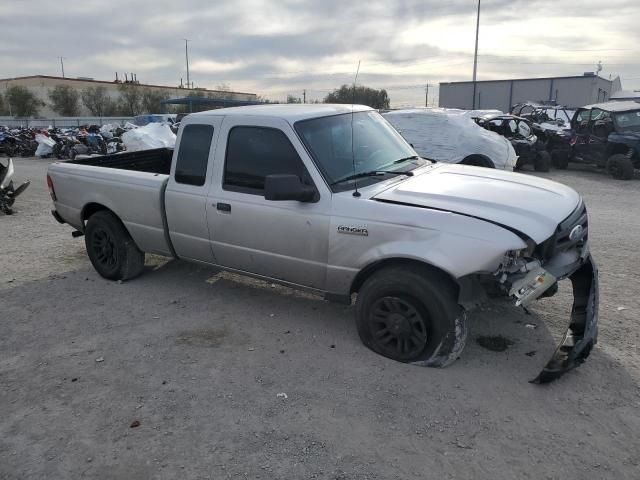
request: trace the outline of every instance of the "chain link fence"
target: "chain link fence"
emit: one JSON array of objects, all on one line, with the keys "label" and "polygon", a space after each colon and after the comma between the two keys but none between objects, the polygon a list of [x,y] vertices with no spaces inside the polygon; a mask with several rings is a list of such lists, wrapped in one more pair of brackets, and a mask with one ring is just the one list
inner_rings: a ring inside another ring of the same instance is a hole
[{"label": "chain link fence", "polygon": [[78,127],[84,125],[92,125],[117,124],[122,126],[127,122],[131,122],[133,117],[71,117],[41,118],[37,119],[25,118],[4,117],[0,116],[0,125],[4,126],[13,127],[37,128],[58,127],[62,128],[67,127]]}]

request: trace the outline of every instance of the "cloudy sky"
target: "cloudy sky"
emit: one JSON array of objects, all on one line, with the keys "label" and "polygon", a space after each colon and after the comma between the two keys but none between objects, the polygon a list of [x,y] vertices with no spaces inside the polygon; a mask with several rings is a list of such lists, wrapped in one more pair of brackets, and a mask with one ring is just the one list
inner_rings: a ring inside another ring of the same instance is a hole
[{"label": "cloudy sky", "polygon": [[[442,81],[471,80],[477,3],[473,0],[371,0],[356,2],[345,0],[240,0],[228,1],[206,0],[56,0],[31,0],[27,2],[4,2],[2,9],[0,53],[0,78],[35,74],[60,75],[59,56],[64,56],[65,75],[112,80],[116,72],[135,72],[142,83],[177,85],[186,75],[183,38],[189,38],[190,74],[195,86],[213,88],[223,83],[238,91],[254,92],[272,99],[284,99],[288,93],[300,97],[306,88],[308,99],[321,98],[338,85],[352,82],[357,64],[361,60],[359,83],[388,90],[394,106],[424,104],[425,84],[430,83],[429,103],[437,102],[437,84]],[[603,61],[603,77],[620,75],[625,89],[640,89],[640,0],[484,0],[482,6],[478,74],[478,80],[577,74],[594,70],[598,61]]]}]

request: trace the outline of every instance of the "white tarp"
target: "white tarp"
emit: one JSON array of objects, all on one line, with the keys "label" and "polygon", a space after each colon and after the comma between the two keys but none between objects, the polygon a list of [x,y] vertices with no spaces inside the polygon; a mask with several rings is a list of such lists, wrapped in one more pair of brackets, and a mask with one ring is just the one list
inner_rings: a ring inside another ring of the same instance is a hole
[{"label": "white tarp", "polygon": [[35,141],[39,144],[35,152],[35,156],[44,156],[49,155],[53,152],[53,148],[56,144],[56,142],[50,138],[42,134],[35,134]]},{"label": "white tarp", "polygon": [[512,170],[517,158],[512,146],[508,140],[494,132],[489,131],[477,125],[471,118],[487,111],[468,111],[453,109],[431,108],[415,108],[388,112],[383,115],[401,134],[414,148],[419,155],[438,161],[450,163],[458,163],[470,155],[483,155],[492,161],[496,168]]},{"label": "white tarp", "polygon": [[100,133],[106,141],[107,140],[113,138],[113,131],[115,131],[118,127],[117,125],[111,124],[104,124],[100,129]]},{"label": "white tarp", "polygon": [[173,133],[168,125],[157,123],[151,123],[147,125],[127,131],[122,136],[122,140],[126,147],[126,151],[137,151],[158,148],[174,148],[176,139],[176,135]]}]

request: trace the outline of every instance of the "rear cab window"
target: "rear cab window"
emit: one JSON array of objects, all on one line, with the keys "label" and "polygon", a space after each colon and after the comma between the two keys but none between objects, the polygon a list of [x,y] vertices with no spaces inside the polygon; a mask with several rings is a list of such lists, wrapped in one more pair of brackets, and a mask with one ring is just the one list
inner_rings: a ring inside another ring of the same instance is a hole
[{"label": "rear cab window", "polygon": [[184,127],[180,141],[175,171],[175,181],[179,183],[197,186],[203,186],[205,183],[209,156],[214,130],[213,125],[195,124],[189,124]]}]

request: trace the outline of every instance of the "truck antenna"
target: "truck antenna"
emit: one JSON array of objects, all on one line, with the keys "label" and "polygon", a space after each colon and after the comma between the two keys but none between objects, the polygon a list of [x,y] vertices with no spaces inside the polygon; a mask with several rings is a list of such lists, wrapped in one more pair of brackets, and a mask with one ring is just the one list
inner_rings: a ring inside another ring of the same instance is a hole
[{"label": "truck antenna", "polygon": [[355,158],[354,143],[354,109],[356,90],[356,85],[361,61],[359,60],[353,84],[352,102],[351,117],[351,143],[352,163],[355,189],[353,195],[355,197],[360,197],[361,195],[358,190],[357,178],[355,178],[356,172]]}]

